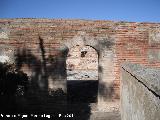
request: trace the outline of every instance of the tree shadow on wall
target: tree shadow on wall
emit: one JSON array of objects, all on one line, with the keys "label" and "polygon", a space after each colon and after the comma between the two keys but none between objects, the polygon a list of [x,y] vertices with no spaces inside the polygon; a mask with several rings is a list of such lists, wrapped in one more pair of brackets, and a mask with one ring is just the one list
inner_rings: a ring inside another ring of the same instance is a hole
[{"label": "tree shadow on wall", "polygon": [[[17,99],[18,103],[19,103],[18,108],[16,112],[31,114],[40,114],[44,113],[51,114],[55,114],[56,117],[58,117],[58,113],[62,114],[62,117],[65,117],[66,113],[74,115],[73,119],[81,119],[83,118],[85,120],[89,119],[91,112],[90,104],[88,103],[77,104],[67,103],[67,96],[59,84],[66,84],[66,56],[68,52],[68,50],[61,51],[58,55],[52,55],[46,56],[46,53],[43,39],[39,37],[39,48],[40,52],[37,53],[42,57],[39,58],[32,53],[34,52],[27,48],[18,49],[17,52],[16,64],[18,69],[22,69],[25,71],[30,73],[30,84],[28,90],[28,91],[24,97],[20,99]],[[53,86],[56,86],[56,89],[53,89],[49,90],[48,84],[49,86],[49,82],[51,82]]]},{"label": "tree shadow on wall", "polygon": [[106,84],[105,82],[101,81],[102,77],[101,79],[102,76],[101,76],[103,72],[103,68],[99,65],[98,67],[99,73],[99,84],[98,89],[99,93],[99,97],[103,97],[103,100],[108,101],[109,101],[114,98],[114,93],[115,93],[114,89],[114,85],[113,82],[111,83]]}]

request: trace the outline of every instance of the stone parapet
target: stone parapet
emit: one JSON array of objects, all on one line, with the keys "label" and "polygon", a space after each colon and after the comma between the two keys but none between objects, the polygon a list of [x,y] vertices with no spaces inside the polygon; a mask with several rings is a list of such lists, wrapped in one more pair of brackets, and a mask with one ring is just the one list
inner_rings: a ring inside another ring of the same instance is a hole
[{"label": "stone parapet", "polygon": [[121,77],[121,119],[124,120],[159,120],[160,116],[160,78],[160,69],[155,69],[147,67],[145,67],[141,65],[128,63],[124,63],[122,66]]}]

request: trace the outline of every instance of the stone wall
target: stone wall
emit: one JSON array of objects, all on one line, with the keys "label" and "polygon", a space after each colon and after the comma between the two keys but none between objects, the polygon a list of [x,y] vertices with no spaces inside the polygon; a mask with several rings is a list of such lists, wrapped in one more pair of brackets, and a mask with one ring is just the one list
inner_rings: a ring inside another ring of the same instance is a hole
[{"label": "stone wall", "polygon": [[14,52],[14,58],[16,65],[30,76],[31,80],[37,88],[44,89],[52,88],[53,89],[62,88],[66,91],[66,82],[67,78],[66,67],[66,61],[68,52],[74,47],[78,45],[83,46],[89,46],[95,49],[98,55],[98,69],[99,91],[99,101],[102,101],[119,98],[120,88],[120,66],[122,62],[129,61],[133,63],[139,63],[147,66],[160,67],[159,51],[160,47],[160,23],[147,23],[125,22],[104,21],[80,20],[51,19],[0,19],[0,45],[12,48],[11,50],[11,54],[4,52],[2,58],[8,58],[3,56],[9,55],[13,56]]},{"label": "stone wall", "polygon": [[136,64],[126,63],[122,65],[122,69],[121,88],[121,119],[124,120],[159,120],[160,118],[160,78],[160,69],[157,69],[149,68]]}]

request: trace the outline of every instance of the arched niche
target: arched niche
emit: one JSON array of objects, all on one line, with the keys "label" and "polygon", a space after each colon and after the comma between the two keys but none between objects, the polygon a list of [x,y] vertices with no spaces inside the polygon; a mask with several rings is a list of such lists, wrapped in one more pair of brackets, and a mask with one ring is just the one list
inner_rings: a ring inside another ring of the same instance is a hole
[{"label": "arched niche", "polygon": [[67,78],[67,80],[98,80],[98,55],[95,49],[89,46],[82,46],[78,45],[76,46],[71,48],[68,53],[66,61]]},{"label": "arched niche", "polygon": [[66,59],[66,65],[67,83],[67,91],[68,101],[73,102],[85,102],[93,103],[97,102],[98,92],[98,85],[99,81],[98,76],[98,54],[96,50],[90,46],[78,45],[75,46],[69,49]]},{"label": "arched niche", "polygon": [[61,41],[61,46],[59,50],[63,55],[64,53],[64,60],[66,60],[66,71],[67,97],[68,101],[75,102],[88,102],[93,103],[97,102],[98,91],[99,71],[98,63],[99,59],[99,44],[97,40],[83,32],[79,32],[76,36],[71,39],[65,40],[66,41]]},{"label": "arched niche", "polygon": [[[61,47],[60,47],[59,51],[61,51],[61,53],[66,53],[64,54],[66,62],[68,58],[67,58],[70,53],[75,47],[76,46],[82,47],[83,46],[89,46],[94,49],[97,53],[98,57],[98,80],[97,80],[99,85],[98,88],[98,100],[97,100],[100,105],[109,99],[111,99],[114,92],[112,89],[113,88],[112,84],[114,80],[113,70],[114,63],[114,59],[113,54],[114,56],[114,51],[113,49],[115,44],[114,43],[114,39],[108,38],[108,37],[104,39],[91,37],[87,34],[83,32],[79,32],[81,33],[77,33],[77,35],[71,39],[65,40],[60,42]],[[70,85],[70,82],[74,81],[74,78],[77,83],[79,82],[73,77],[77,75],[72,75],[72,79],[70,76],[67,76],[67,72],[70,68],[74,66],[67,67],[67,61],[66,64],[66,75],[67,89],[67,93],[69,88],[68,85]],[[85,81],[81,78],[79,78],[79,81]],[[82,54],[85,54],[85,52],[82,52]],[[75,60],[77,62],[78,60],[79,59]],[[86,76],[84,78],[88,76],[86,74]],[[80,53],[79,56],[81,55]],[[70,73],[72,74],[71,71]]]}]

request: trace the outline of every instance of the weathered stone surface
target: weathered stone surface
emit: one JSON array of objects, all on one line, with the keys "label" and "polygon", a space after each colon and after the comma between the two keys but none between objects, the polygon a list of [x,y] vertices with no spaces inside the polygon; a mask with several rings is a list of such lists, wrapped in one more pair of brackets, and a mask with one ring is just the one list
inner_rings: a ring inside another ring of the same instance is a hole
[{"label": "weathered stone surface", "polygon": [[156,62],[160,62],[160,50],[158,49],[149,49],[147,55],[148,53],[148,58],[151,63]]},{"label": "weathered stone surface", "polygon": [[156,69],[142,66],[142,65],[128,63],[124,63],[123,66],[124,69],[130,73],[144,84],[150,89],[156,93],[156,94],[160,96],[160,69]]},{"label": "weathered stone surface", "polygon": [[0,62],[4,62],[15,63],[14,49],[14,48],[9,45],[0,45]]},{"label": "weathered stone surface", "polygon": [[160,100],[159,93],[160,79],[159,81],[160,75],[160,71],[158,70],[153,69],[140,66],[141,65],[137,65],[128,63],[122,65],[121,92],[121,119],[124,120],[159,120],[160,116]]},{"label": "weathered stone surface", "polygon": [[0,39],[8,39],[9,37],[8,38],[10,31],[6,28],[0,28]]},{"label": "weathered stone surface", "polygon": [[160,42],[160,29],[158,28],[153,28],[155,29],[151,29],[149,33],[149,40],[150,44],[159,44]]}]

